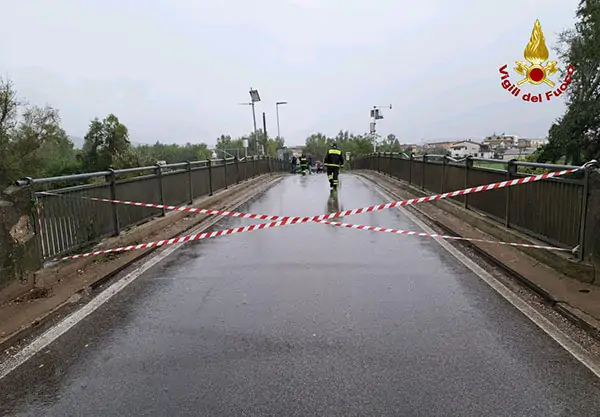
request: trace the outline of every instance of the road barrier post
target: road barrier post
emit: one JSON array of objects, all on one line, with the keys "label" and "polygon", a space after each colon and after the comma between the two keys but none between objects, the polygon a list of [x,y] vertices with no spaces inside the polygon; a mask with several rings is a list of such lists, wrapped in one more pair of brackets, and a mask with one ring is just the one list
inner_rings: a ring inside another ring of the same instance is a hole
[{"label": "road barrier post", "polygon": [[240,182],[240,174],[239,163],[239,159],[236,155],[234,158],[235,158],[236,174],[236,184],[239,184]]},{"label": "road barrier post", "polygon": [[[160,201],[159,204],[163,205],[165,204],[164,200],[163,179],[163,175],[162,166],[159,164],[157,164],[155,170],[155,175],[157,179],[158,183],[159,191],[159,197]],[[166,211],[163,207],[162,210],[161,217],[164,217],[166,215]]]},{"label": "road barrier post", "polygon": [[408,183],[412,185],[412,175],[414,159],[414,154],[411,152],[409,159],[409,179]]},{"label": "road barrier post", "polygon": [[[115,170],[109,167],[110,174],[105,178],[107,183],[108,181],[110,185],[110,200],[117,200],[116,189],[116,177]],[[111,203],[112,207],[114,226],[114,236],[120,235],[120,227],[119,222],[118,207],[116,203]]]},{"label": "road barrier post", "polygon": [[227,159],[225,158],[223,159],[224,173],[224,182],[225,186],[224,189],[226,189],[228,188],[227,179]]}]

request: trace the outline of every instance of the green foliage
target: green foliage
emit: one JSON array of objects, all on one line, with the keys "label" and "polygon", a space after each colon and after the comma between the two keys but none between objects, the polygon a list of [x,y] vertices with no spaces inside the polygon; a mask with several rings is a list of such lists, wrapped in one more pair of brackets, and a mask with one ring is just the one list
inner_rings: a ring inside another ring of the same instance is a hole
[{"label": "green foliage", "polygon": [[146,145],[138,146],[135,150],[138,156],[140,165],[153,165],[160,161],[165,161],[170,164],[175,163],[179,163],[188,161],[205,160],[210,159],[211,155],[207,145],[203,143],[197,144],[192,144],[188,143],[182,147],[176,144],[167,145],[157,142],[153,145]]},{"label": "green foliage", "polygon": [[114,114],[110,114],[102,122],[96,117],[90,124],[88,132],[84,137],[84,141],[82,160],[84,166],[92,171],[102,171],[111,168],[119,169],[129,167],[138,163],[137,156],[133,151],[129,140],[128,129]]},{"label": "green foliage", "polygon": [[[340,150],[345,153],[349,152],[352,157],[368,154],[373,152],[373,142],[371,138],[367,136],[353,134],[346,131],[340,130],[338,134],[334,137],[328,137],[321,133],[315,133],[309,136],[305,142],[305,151],[318,159],[323,159],[332,142],[336,142]],[[377,152],[402,152],[402,148],[399,141],[394,134],[390,134],[382,141],[377,144]]]},{"label": "green foliage", "polygon": [[65,131],[60,126],[59,111],[49,106],[41,107],[25,105],[18,100],[16,91],[11,81],[0,79],[0,186],[4,188],[11,183],[24,176],[36,177],[47,176],[54,176],[73,172],[77,166],[77,159],[75,150]]},{"label": "green foliage", "polygon": [[[563,158],[565,162],[579,165],[584,161],[600,157],[600,0],[581,0],[576,13],[577,22],[574,29],[563,32],[560,37],[558,51],[562,62],[566,65],[571,64],[576,70],[572,81],[565,93],[567,108],[565,112],[552,126],[549,131],[549,142],[538,155],[538,161],[545,162],[555,162]],[[561,75],[566,76],[564,69]]]}]

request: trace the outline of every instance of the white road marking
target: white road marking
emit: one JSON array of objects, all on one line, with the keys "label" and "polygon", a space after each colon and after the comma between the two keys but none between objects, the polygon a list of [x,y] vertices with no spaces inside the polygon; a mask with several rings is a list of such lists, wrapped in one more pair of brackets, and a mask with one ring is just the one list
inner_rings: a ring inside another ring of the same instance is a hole
[{"label": "white road marking", "polygon": [[[596,360],[579,344],[530,305],[498,280],[461,252],[446,241],[441,239],[433,239],[452,255],[504,298],[553,339],[569,353],[592,372],[596,377],[600,378],[600,367]],[[413,214],[403,207],[395,207],[425,232],[428,233],[436,233],[433,229],[424,223]],[[374,183],[370,183],[379,194],[387,201],[396,200],[386,192],[378,187]],[[362,177],[362,182],[367,182]]]},{"label": "white road marking", "polygon": [[[126,287],[134,281],[145,272],[163,260],[182,246],[187,242],[182,242],[168,247],[156,254],[150,254],[151,258],[142,263],[139,267],[114,283],[91,300],[80,309],[74,312],[56,325],[52,327],[20,351],[0,364],[0,380],[16,369],[68,331],[82,320],[88,316]],[[192,231],[205,230],[222,220],[220,216],[212,219],[204,224],[193,228]],[[279,178],[264,184],[260,184],[255,193],[259,194],[280,182],[282,178]],[[247,198],[231,207],[231,211],[252,199],[249,193]]]},{"label": "white road marking", "polygon": [[0,364],[0,380],[24,363],[61,336],[105,303],[115,295],[125,288],[145,272],[174,252],[186,243],[180,243],[168,247],[127,275],[114,283],[91,300],[80,309],[74,312],[59,323],[51,328],[26,347],[4,362]]}]

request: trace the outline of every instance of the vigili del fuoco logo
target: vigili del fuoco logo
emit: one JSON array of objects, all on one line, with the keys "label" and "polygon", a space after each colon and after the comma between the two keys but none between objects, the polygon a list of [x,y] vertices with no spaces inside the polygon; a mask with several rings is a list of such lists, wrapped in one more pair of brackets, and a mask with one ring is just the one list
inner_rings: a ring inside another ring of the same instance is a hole
[{"label": "vigili del fuoco logo", "polygon": [[[560,97],[572,81],[575,69],[571,64],[566,68],[567,73],[562,83],[558,86],[550,79],[558,70],[557,61],[548,62],[549,54],[539,20],[536,19],[529,42],[525,48],[524,55],[526,62],[522,61],[516,61],[515,72],[524,77],[515,84],[510,79],[506,64],[499,68],[503,88],[515,97],[521,97],[523,101],[537,103],[545,101],[549,101],[554,97]],[[527,83],[537,86],[541,85],[549,87],[544,93],[529,92],[522,94],[521,86]]]}]

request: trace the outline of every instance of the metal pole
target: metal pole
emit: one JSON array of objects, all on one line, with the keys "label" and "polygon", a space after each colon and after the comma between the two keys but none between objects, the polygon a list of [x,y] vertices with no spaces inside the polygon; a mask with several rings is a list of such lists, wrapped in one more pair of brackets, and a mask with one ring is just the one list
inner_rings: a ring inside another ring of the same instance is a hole
[{"label": "metal pole", "polygon": [[279,111],[278,113],[278,110],[279,104],[276,104],[276,110],[277,128],[277,137],[279,138],[281,137],[280,132]]},{"label": "metal pole", "polygon": [[253,101],[251,104],[252,108],[253,120],[254,129],[255,149],[256,154],[258,154],[258,144],[257,129],[255,113],[255,106]]},{"label": "metal pole", "polygon": [[[267,127],[266,122],[266,116],[265,112],[262,113],[263,123],[263,130],[265,139],[265,143],[268,143]],[[263,155],[265,155],[265,153],[264,144],[261,144],[262,149],[263,151]]]}]

